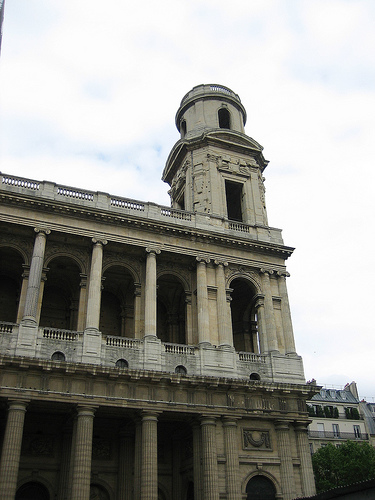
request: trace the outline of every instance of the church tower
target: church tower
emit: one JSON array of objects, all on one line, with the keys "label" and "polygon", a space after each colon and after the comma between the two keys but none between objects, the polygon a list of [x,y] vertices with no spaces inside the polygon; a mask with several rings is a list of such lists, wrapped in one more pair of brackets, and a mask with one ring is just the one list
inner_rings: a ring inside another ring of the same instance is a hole
[{"label": "church tower", "polygon": [[215,85],[199,85],[186,94],[182,100],[176,116],[176,124],[182,138],[174,146],[169,156],[163,175],[163,180],[169,183],[171,187],[170,194],[173,207],[191,211],[215,215],[233,221],[250,225],[267,226],[267,220],[262,173],[268,162],[264,159],[261,146],[243,132],[246,121],[246,112],[238,96],[226,87]]},{"label": "church tower", "polygon": [[237,94],[222,85],[198,85],[185,95],[176,114],[176,124],[181,136],[168,157],[162,177],[170,186],[171,207],[99,192],[0,173],[0,491],[4,500],[35,498],[51,499],[204,500],[286,500],[313,495],[315,490],[307,433],[309,421],[306,404],[318,388],[305,383],[302,360],[296,352],[286,284],[286,261],[294,250],[284,244],[280,230],[268,225],[263,173],[267,164],[259,144],[245,134],[246,112]]}]

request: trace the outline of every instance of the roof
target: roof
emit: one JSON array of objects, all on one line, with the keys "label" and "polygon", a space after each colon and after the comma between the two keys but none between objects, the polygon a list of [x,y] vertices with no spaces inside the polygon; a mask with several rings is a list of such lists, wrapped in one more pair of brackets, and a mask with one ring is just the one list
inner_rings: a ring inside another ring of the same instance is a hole
[{"label": "roof", "polygon": [[344,403],[359,403],[359,400],[348,390],[328,389],[322,388],[319,393],[318,393],[312,397],[311,401],[321,402]]}]

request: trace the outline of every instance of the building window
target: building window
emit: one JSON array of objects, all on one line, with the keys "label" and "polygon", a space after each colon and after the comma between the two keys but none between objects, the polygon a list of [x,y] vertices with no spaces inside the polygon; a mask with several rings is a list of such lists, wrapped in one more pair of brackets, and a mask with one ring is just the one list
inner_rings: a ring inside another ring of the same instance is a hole
[{"label": "building window", "polygon": [[128,362],[124,359],[120,359],[116,361],[115,366],[118,368],[128,368]]},{"label": "building window", "polygon": [[185,120],[182,120],[180,124],[180,129],[181,137],[184,138],[186,134],[187,129],[186,122]]},{"label": "building window", "polygon": [[319,437],[325,437],[324,427],[324,423],[317,423],[317,428]]},{"label": "building window", "polygon": [[361,433],[360,426],[358,425],[353,425],[354,433],[355,438],[361,438]]},{"label": "building window", "polygon": [[337,438],[341,437],[340,436],[339,424],[332,424],[333,433],[333,437]]},{"label": "building window", "polygon": [[313,444],[311,443],[309,443],[310,454],[313,455],[314,451]]},{"label": "building window", "polygon": [[52,360],[57,361],[65,361],[65,356],[62,352],[56,351],[58,352],[53,353],[51,357]]},{"label": "building window", "polygon": [[226,196],[227,208],[228,219],[243,222],[242,211],[242,198],[243,184],[226,180],[225,183]]},{"label": "building window", "polygon": [[218,110],[219,127],[221,128],[230,129],[230,114],[227,108],[222,108]]},{"label": "building window", "polygon": [[186,368],[182,365],[178,365],[175,369],[175,373],[185,375],[187,374],[187,372]]}]

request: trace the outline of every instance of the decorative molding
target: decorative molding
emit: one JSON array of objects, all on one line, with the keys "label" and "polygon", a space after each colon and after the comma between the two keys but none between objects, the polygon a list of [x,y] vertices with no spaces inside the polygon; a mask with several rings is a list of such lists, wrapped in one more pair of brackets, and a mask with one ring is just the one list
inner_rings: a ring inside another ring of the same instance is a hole
[{"label": "decorative molding", "polygon": [[243,450],[263,450],[272,451],[270,435],[269,431],[266,431],[262,429],[243,429]]}]

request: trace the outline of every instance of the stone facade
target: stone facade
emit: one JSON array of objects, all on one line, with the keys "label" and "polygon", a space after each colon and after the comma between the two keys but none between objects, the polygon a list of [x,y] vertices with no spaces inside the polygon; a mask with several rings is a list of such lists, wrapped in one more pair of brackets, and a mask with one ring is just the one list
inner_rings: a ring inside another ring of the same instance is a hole
[{"label": "stone facade", "polygon": [[294,250],[283,243],[280,230],[268,226],[263,173],[267,165],[260,145],[243,132],[247,114],[238,96],[225,86],[200,85],[184,96],[175,120],[182,137],[171,150],[162,178],[170,185],[171,208],[97,192],[1,174],[0,199],[0,423],[3,430],[0,487],[4,500],[32,498],[82,499],[205,500],[260,498],[286,500],[315,493],[307,435],[308,418],[306,402],[317,390],[305,382],[301,357],[296,353],[288,300],[285,261]]}]

